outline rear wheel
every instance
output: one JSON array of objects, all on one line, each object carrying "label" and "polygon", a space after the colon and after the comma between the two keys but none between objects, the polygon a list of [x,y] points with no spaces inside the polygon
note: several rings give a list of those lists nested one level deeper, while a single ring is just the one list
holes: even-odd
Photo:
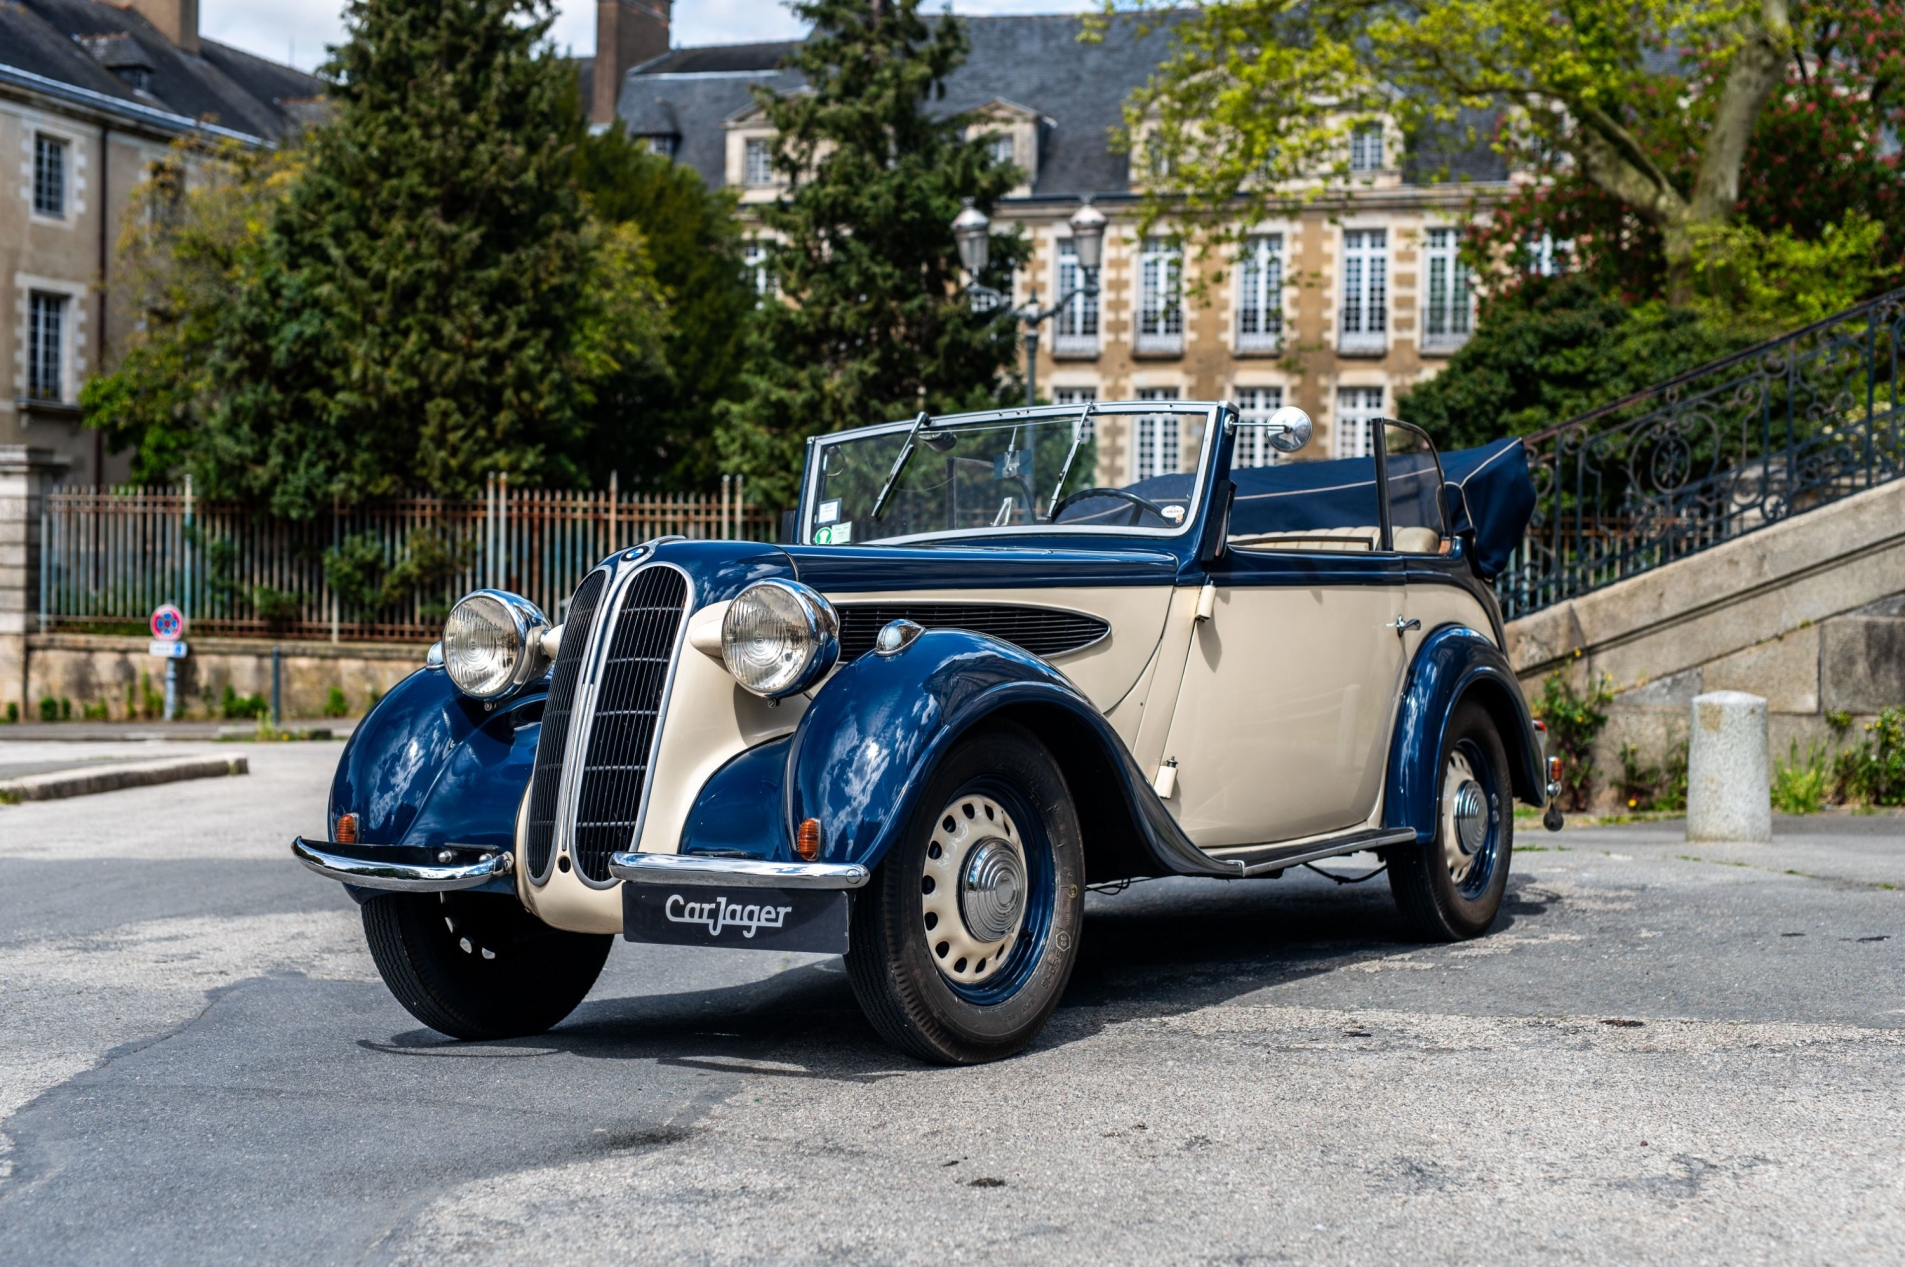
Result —
[{"label": "rear wheel", "polygon": [[496,894],[380,894],[362,905],[362,916],[373,959],[391,992],[421,1023],[459,1040],[489,1040],[538,1034],[560,1022],[582,1001],[598,977],[613,941],[613,935],[580,934],[553,929],[528,913],[515,897]]},{"label": "rear wheel", "polygon": [[1391,849],[1388,862],[1389,882],[1398,907],[1417,935],[1432,942],[1479,937],[1493,924],[1503,900],[1512,851],[1513,819],[1512,792],[1504,746],[1491,718],[1478,704],[1464,701],[1451,716],[1442,747],[1438,788],[1436,839],[1430,844]]},{"label": "rear wheel", "polygon": [[1017,726],[999,725],[960,741],[935,770],[904,833],[855,902],[847,965],[855,995],[877,1031],[894,1046],[923,1060],[948,1064],[978,1063],[1015,1054],[1036,1037],[1062,995],[1077,954],[1082,921],[1084,872],[1082,842],[1068,787],[1054,760],[1031,734]]}]

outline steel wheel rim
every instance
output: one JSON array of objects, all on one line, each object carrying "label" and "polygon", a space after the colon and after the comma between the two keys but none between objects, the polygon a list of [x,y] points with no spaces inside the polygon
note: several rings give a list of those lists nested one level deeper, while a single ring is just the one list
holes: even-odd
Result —
[{"label": "steel wheel rim", "polygon": [[1499,805],[1487,761],[1465,741],[1450,753],[1443,775],[1440,814],[1442,861],[1456,890],[1467,897],[1486,889],[1492,874],[1499,835]]},{"label": "steel wheel rim", "polygon": [[935,821],[927,849],[921,885],[921,913],[929,953],[942,977],[956,987],[983,988],[996,983],[1006,971],[1024,931],[1030,902],[1030,871],[1019,826],[1007,807],[991,794],[974,791],[952,798]]}]

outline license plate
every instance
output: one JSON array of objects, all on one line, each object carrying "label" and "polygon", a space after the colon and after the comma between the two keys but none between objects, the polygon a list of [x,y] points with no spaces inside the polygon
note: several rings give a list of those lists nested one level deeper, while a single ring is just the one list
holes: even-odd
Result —
[{"label": "license plate", "polygon": [[850,894],[843,890],[791,890],[624,883],[623,887],[625,940],[647,943],[842,954],[848,949]]}]

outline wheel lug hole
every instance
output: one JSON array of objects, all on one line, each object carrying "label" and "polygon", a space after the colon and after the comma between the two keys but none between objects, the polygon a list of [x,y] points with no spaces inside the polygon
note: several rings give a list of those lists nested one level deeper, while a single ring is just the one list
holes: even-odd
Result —
[{"label": "wheel lug hole", "polygon": [[938,921],[938,915],[932,911],[925,914],[925,926],[929,932],[936,928]]},{"label": "wheel lug hole", "polygon": [[943,959],[949,952],[950,948],[950,942],[942,941],[935,947],[935,952],[938,957]]},{"label": "wheel lug hole", "polygon": [[926,895],[930,895],[935,892],[936,886],[936,880],[931,876],[926,876],[922,878],[922,893]]}]

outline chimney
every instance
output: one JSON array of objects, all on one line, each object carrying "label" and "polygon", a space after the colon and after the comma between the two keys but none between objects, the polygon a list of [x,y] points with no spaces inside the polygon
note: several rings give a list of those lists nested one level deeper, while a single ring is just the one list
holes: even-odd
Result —
[{"label": "chimney", "polygon": [[194,54],[200,53],[199,20],[199,0],[129,0],[129,7],[142,16],[161,34],[182,51]]},{"label": "chimney", "polygon": [[[621,86],[628,69],[666,53],[669,47],[670,0],[598,0],[597,36],[592,78],[591,123],[604,126],[613,123]],[[167,0],[135,0],[139,3],[163,3]],[[174,3],[195,3],[195,0],[169,0]]]}]

